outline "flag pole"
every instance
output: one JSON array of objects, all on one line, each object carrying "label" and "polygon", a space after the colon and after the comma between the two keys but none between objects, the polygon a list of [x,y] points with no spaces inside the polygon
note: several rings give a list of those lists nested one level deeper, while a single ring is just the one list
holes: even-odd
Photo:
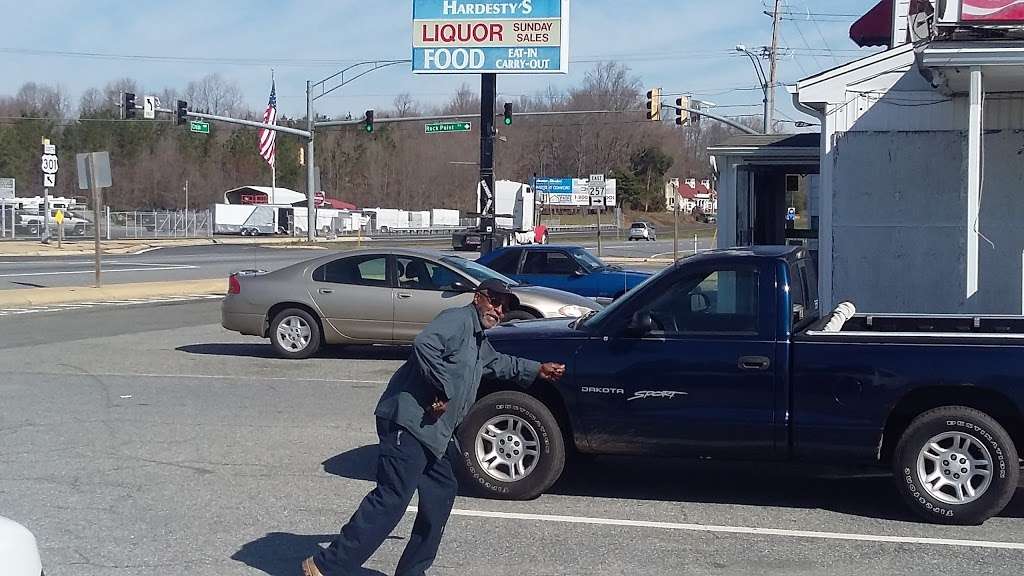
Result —
[{"label": "flag pole", "polygon": [[[276,186],[276,157],[275,162],[271,164],[272,176],[272,184],[271,189],[270,204],[275,204]],[[271,69],[272,75],[272,87],[275,82],[274,72],[274,68]],[[275,125],[276,123],[276,117],[275,119]]]}]

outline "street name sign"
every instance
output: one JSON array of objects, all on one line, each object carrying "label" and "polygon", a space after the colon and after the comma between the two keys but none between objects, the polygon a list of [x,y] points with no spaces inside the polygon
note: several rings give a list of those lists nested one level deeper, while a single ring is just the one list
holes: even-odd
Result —
[{"label": "street name sign", "polygon": [[429,123],[425,125],[425,133],[429,134],[434,133],[465,132],[470,132],[472,126],[470,122],[437,122],[433,123]]}]

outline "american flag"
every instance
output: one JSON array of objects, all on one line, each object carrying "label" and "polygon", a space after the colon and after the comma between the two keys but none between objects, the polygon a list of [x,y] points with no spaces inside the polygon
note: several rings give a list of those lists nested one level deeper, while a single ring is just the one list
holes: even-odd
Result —
[{"label": "american flag", "polygon": [[[260,129],[259,134],[259,153],[268,163],[272,168],[275,164],[276,154],[276,131],[265,129]],[[272,88],[270,94],[268,105],[263,117],[263,123],[272,125],[276,123],[277,109],[276,94],[274,81],[272,81]]]}]

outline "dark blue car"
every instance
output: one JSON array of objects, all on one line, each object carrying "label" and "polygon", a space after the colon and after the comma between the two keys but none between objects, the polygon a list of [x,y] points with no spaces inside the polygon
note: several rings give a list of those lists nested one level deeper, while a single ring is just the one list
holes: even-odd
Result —
[{"label": "dark blue car", "polygon": [[478,262],[517,281],[561,290],[592,298],[606,305],[650,277],[650,273],[625,270],[605,263],[582,247],[574,246],[530,245],[499,249],[479,258]]}]

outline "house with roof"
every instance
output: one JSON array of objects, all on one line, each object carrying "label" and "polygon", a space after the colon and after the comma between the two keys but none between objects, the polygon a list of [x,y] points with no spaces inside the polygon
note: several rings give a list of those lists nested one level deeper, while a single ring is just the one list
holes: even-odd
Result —
[{"label": "house with roof", "polygon": [[665,188],[666,210],[674,211],[677,202],[681,213],[692,214],[698,207],[704,214],[712,214],[717,213],[717,196],[710,179],[704,179],[699,182],[694,178],[688,178],[681,180],[677,177],[666,182]]}]

